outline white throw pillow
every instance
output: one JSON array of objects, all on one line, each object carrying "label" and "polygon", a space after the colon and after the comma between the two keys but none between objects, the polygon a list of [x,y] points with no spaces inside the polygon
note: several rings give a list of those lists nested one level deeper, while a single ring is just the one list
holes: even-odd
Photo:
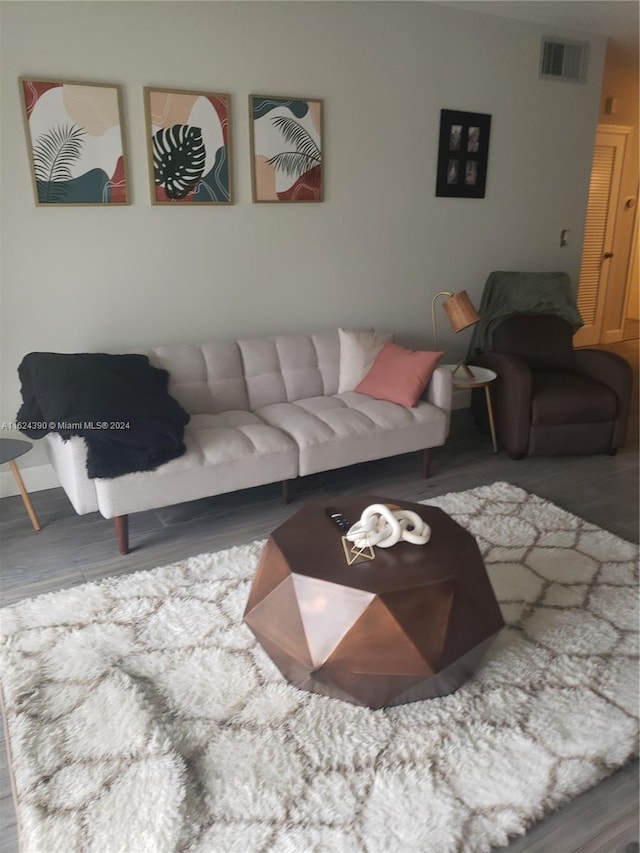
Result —
[{"label": "white throw pillow", "polygon": [[354,389],[370,370],[376,357],[386,343],[392,339],[392,335],[373,330],[365,331],[351,331],[339,329],[340,351],[340,361],[338,393],[343,393]]}]

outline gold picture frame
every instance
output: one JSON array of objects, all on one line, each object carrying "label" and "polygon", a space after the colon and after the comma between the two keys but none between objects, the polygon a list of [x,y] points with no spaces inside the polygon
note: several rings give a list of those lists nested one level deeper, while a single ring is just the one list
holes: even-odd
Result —
[{"label": "gold picture frame", "polygon": [[255,203],[323,202],[324,164],[323,117],[323,101],[315,98],[249,95],[249,104],[252,196]]},{"label": "gold picture frame", "polygon": [[121,87],[117,84],[93,83],[29,77],[20,77],[19,82],[33,190],[36,206],[93,206],[130,204],[130,183],[128,179],[122,107]]},{"label": "gold picture frame", "polygon": [[233,205],[232,182],[231,123],[231,96],[227,94],[195,90],[186,90],[146,86],[144,90],[145,120],[151,199],[153,205]]}]

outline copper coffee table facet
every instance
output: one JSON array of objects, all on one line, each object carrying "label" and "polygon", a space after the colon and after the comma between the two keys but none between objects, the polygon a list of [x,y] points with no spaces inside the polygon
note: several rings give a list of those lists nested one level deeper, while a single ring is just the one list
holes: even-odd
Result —
[{"label": "copper coffee table facet", "polygon": [[451,694],[469,677],[504,623],[475,539],[443,511],[436,508],[377,496],[362,495],[332,501],[349,520],[356,521],[365,507],[373,503],[391,503],[417,512],[432,527],[431,541],[423,547],[401,542],[388,549],[375,548],[376,560],[346,564],[340,532],[325,515],[326,500],[305,505],[271,534],[264,548],[244,613],[244,620],[284,676],[297,687],[374,709]]}]

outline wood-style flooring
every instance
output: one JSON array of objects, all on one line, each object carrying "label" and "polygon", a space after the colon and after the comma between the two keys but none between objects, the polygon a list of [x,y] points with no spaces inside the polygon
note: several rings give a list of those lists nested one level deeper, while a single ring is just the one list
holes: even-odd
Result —
[{"label": "wood-style flooring", "polygon": [[[267,536],[296,506],[283,506],[278,484],[134,515],[130,527],[131,554],[118,555],[112,524],[96,514],[76,516],[61,488],[32,494],[33,503],[43,529],[34,534],[19,497],[0,499],[0,607],[21,599],[106,577],[164,565],[194,554],[214,551]],[[300,481],[295,501],[325,497],[333,503],[343,494],[364,492],[417,501],[451,491],[458,491],[501,480],[516,484],[626,539],[639,542],[638,474],[637,341],[615,346],[633,362],[636,372],[634,407],[626,446],[615,456],[513,460],[503,451],[493,454],[489,437],[474,426],[468,409],[453,412],[451,435],[445,446],[434,450],[430,479],[421,479],[417,455],[410,455],[313,476]],[[638,763],[633,762],[530,829],[528,833],[504,849],[512,853],[638,853]],[[3,741],[0,745],[0,850],[4,853],[18,852],[16,820]],[[45,853],[72,853],[64,850]]]}]

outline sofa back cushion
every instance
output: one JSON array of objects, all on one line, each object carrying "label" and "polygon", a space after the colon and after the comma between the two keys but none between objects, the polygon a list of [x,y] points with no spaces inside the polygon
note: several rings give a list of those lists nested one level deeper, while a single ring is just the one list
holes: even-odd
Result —
[{"label": "sofa back cushion", "polygon": [[551,314],[514,314],[501,322],[493,332],[492,349],[499,352],[520,357],[535,371],[572,371],[576,369],[575,357],[572,344],[572,330],[570,324],[561,317]]},{"label": "sofa back cushion", "polygon": [[168,370],[170,375],[168,391],[189,414],[215,414],[229,410],[249,410],[240,349],[236,341],[216,341],[201,346],[176,344],[149,348],[137,348],[133,351],[147,355],[153,365]]},{"label": "sofa back cushion", "polygon": [[139,347],[125,351],[146,354],[153,365],[170,371],[169,392],[189,414],[216,414],[229,410],[253,411],[271,403],[290,402],[305,398],[337,393],[340,353],[338,329],[322,333],[246,338],[235,341],[221,340],[199,346],[178,344],[153,347]]},{"label": "sofa back cushion", "polygon": [[238,343],[244,371],[249,407],[253,411],[274,403],[293,402],[300,399],[337,393],[340,355],[338,329],[329,332],[240,339]]}]

